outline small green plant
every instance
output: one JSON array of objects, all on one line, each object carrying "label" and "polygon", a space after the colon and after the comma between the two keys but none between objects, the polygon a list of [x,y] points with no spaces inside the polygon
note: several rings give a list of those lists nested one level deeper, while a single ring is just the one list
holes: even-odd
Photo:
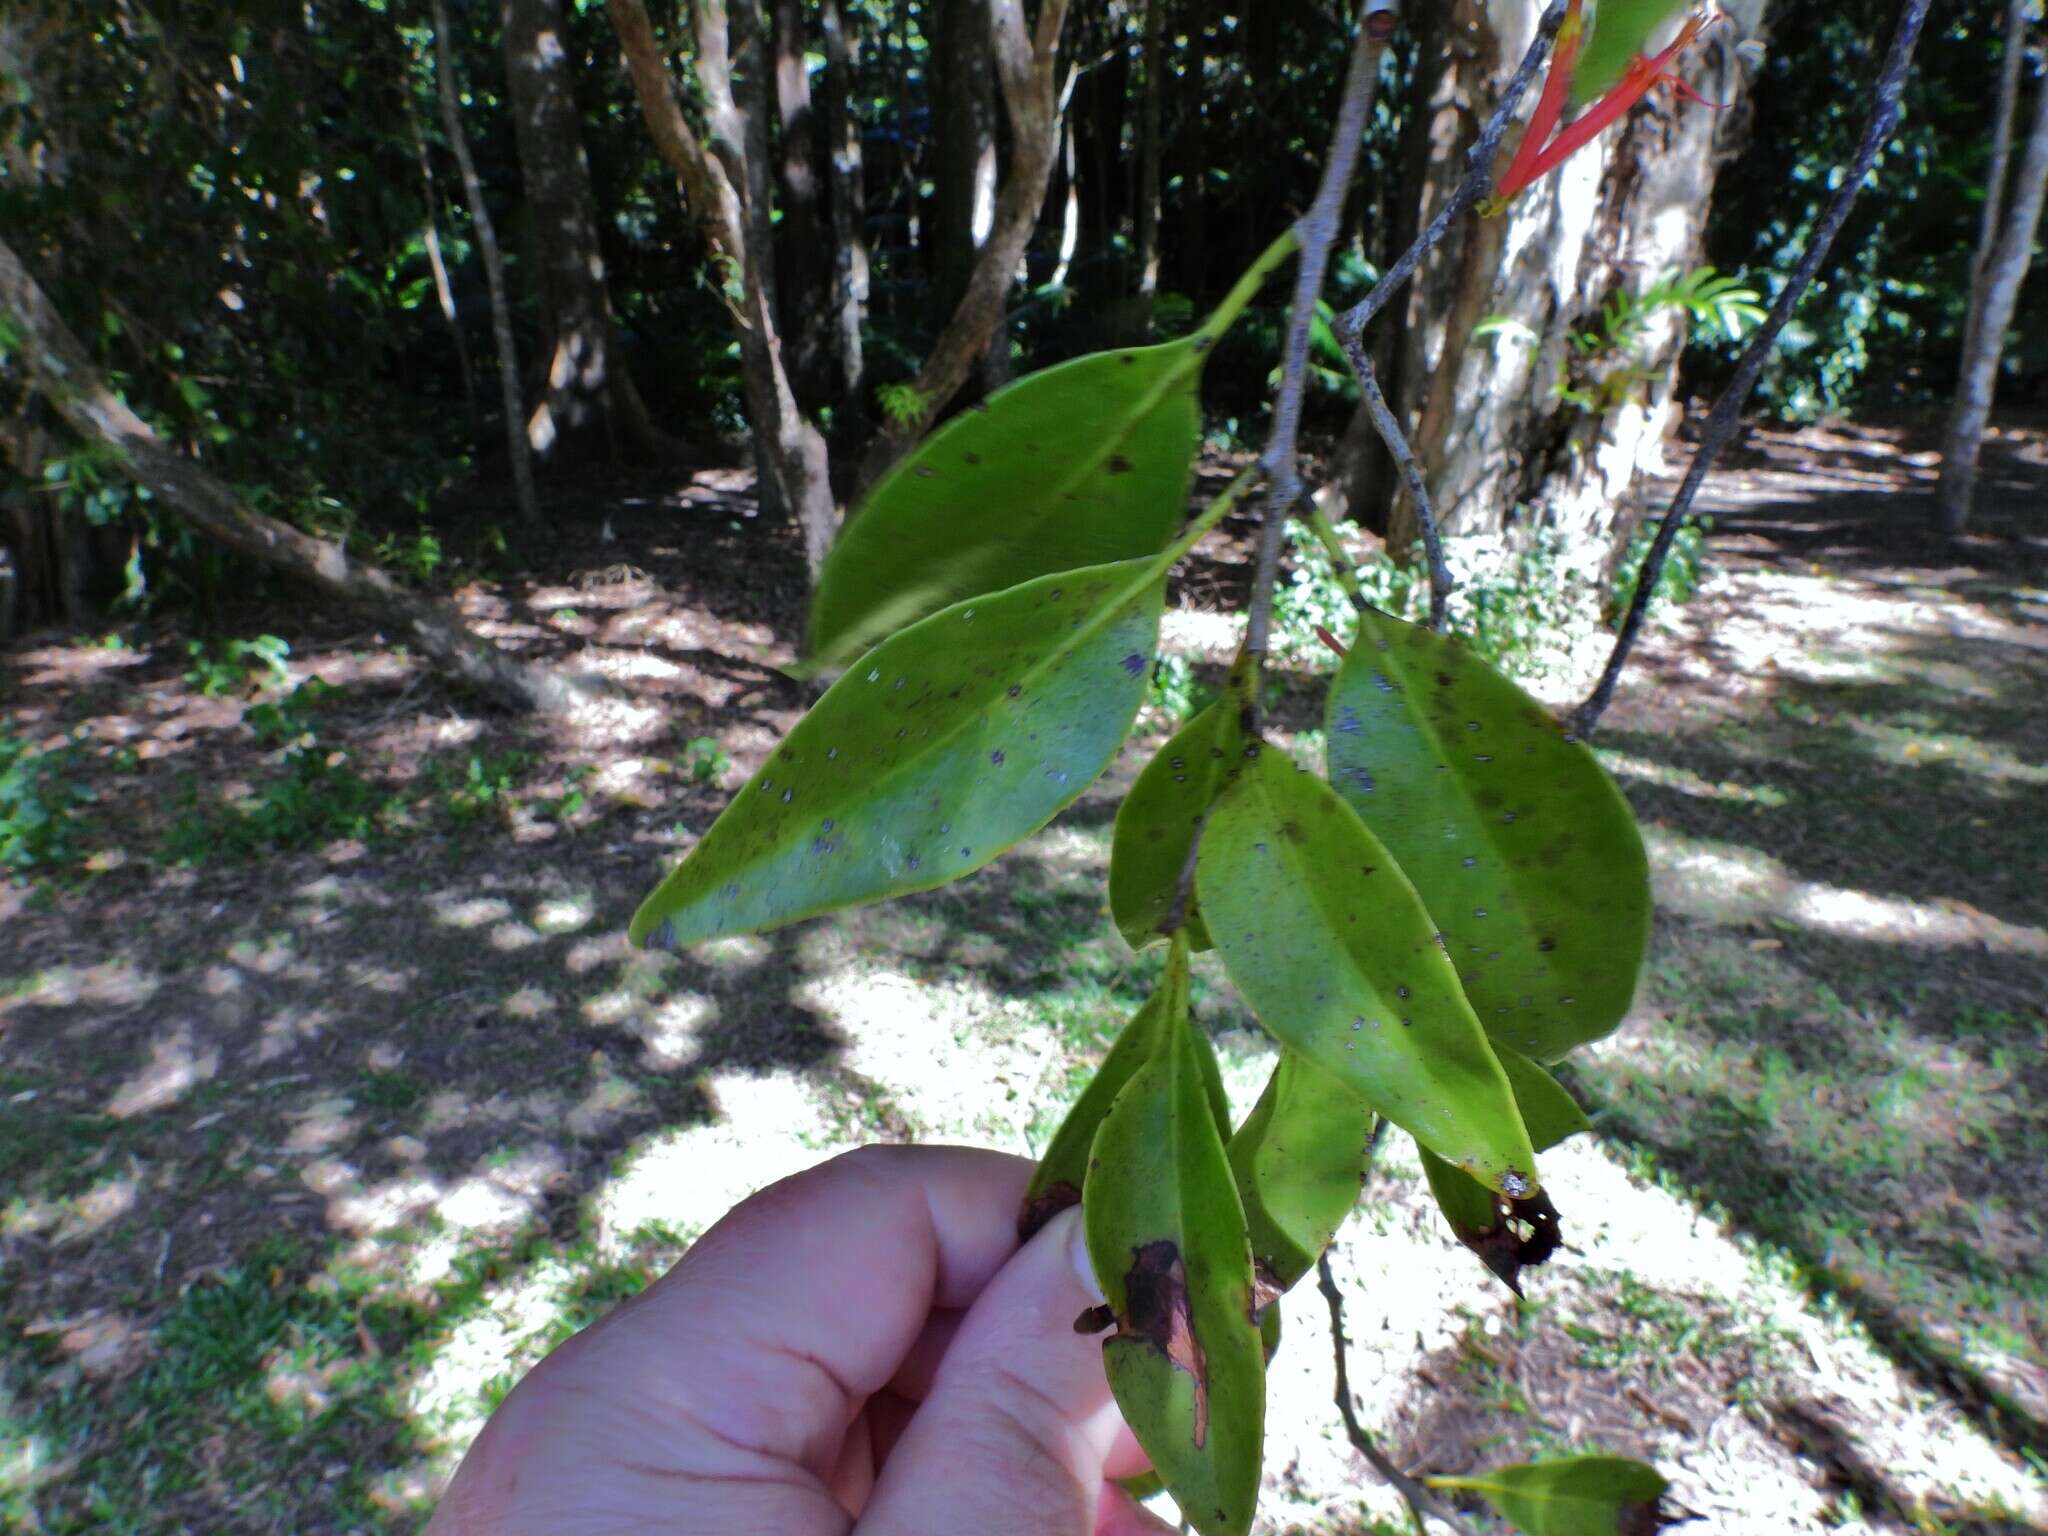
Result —
[{"label": "small green plant", "polygon": [[[1704,578],[1707,558],[1707,538],[1713,527],[1710,517],[1688,517],[1677,531],[1646,611],[1653,614],[1661,603],[1686,604],[1696,594]],[[1615,573],[1606,606],[1606,616],[1609,626],[1617,629],[1635,599],[1641,565],[1661,527],[1661,519],[1649,519],[1639,527],[1624,552]]]},{"label": "small green plant", "polygon": [[249,640],[230,640],[222,642],[189,641],[185,650],[191,664],[182,679],[204,697],[212,698],[269,685],[283,687],[291,678],[286,663],[291,645],[279,636],[264,634]]},{"label": "small green plant", "polygon": [[732,766],[731,758],[713,737],[697,737],[687,743],[682,763],[682,772],[696,784],[706,785],[718,782]]},{"label": "small green plant", "polygon": [[455,821],[466,824],[494,814],[501,816],[508,812],[516,796],[516,782],[531,764],[527,754],[513,752],[504,754],[470,753],[429,758],[422,768],[422,780]]},{"label": "small green plant", "polygon": [[589,797],[582,786],[597,772],[595,765],[583,764],[571,768],[566,776],[566,786],[562,795],[542,798],[534,806],[534,814],[544,820],[566,820],[585,808]]},{"label": "small green plant", "polygon": [[909,427],[922,420],[930,406],[928,400],[913,382],[899,382],[879,386],[876,391],[876,401],[886,420],[896,427]]},{"label": "small green plant", "polygon": [[16,734],[0,728],[0,873],[17,877],[45,876],[77,866],[85,856],[81,838],[86,826],[82,811],[95,797],[77,778],[83,755],[82,743],[76,736],[55,747],[40,749]]},{"label": "small green plant", "polygon": [[162,853],[172,863],[195,866],[223,858],[241,858],[310,847],[341,838],[373,838],[396,807],[397,799],[359,773],[353,755],[322,740],[316,710],[320,702],[340,690],[312,678],[278,701],[260,703],[244,711],[243,722],[261,745],[275,753],[282,772],[240,802],[212,808],[202,804],[197,784],[188,777],[182,788],[182,806],[169,831]]},{"label": "small green plant", "polygon": [[380,564],[403,571],[417,582],[429,581],[447,560],[439,538],[423,528],[414,536],[409,538],[393,534],[379,539],[373,547],[373,556]]}]

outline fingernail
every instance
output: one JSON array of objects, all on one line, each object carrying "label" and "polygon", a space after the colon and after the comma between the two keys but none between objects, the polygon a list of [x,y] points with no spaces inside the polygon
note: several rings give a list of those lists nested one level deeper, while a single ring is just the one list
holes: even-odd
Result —
[{"label": "fingernail", "polygon": [[1070,1258],[1075,1272],[1083,1287],[1094,1303],[1101,1304],[1105,1299],[1105,1294],[1098,1281],[1087,1245],[1085,1226],[1080,1208],[1076,1207],[1062,1213],[1055,1219],[1071,1223],[1068,1238]]}]

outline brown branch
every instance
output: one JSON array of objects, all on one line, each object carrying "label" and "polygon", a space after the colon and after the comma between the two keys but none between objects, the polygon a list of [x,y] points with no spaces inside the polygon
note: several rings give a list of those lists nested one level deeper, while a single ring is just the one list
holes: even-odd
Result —
[{"label": "brown branch", "polygon": [[1912,56],[1929,8],[1929,0],[1905,0],[1876,89],[1876,104],[1850,167],[1796,267],[1740,359],[1736,371],[1716,401],[1688,472],[1639,568],[1633,600],[1598,683],[1573,714],[1573,734],[1582,739],[1591,735],[1610,702],[1636,641],[1669,552],[1707,474],[1739,423],[1741,409],[1762,371],[1775,341],[1818,271],[1882,149],[1896,127]]},{"label": "brown branch", "polygon": [[1472,1528],[1428,1487],[1407,1474],[1385,1455],[1358,1419],[1348,1376],[1348,1342],[1344,1327],[1343,1302],[1326,1250],[1317,1261],[1318,1288],[1329,1303],[1336,1384],[1335,1399],[1351,1445],[1400,1495],[1408,1507],[1418,1533],[1426,1533],[1425,1516],[1437,1518],[1461,1536],[1473,1536]]},{"label": "brown branch", "polygon": [[1383,25],[1362,15],[1352,51],[1331,145],[1315,197],[1292,229],[1299,258],[1271,435],[1260,462],[1266,481],[1245,648],[1253,671],[1252,699],[1259,699],[1258,675],[1269,642],[1272,602],[1284,526],[1302,497],[1298,437],[1315,312],[1326,274],[1329,252],[1339,232],[1346,195],[1353,176],[1375,94],[1387,34]]},{"label": "brown branch", "polygon": [[1409,279],[1427,254],[1442,240],[1452,224],[1492,188],[1494,158],[1521,99],[1548,54],[1566,11],[1566,0],[1551,0],[1527,51],[1503,91],[1501,99],[1469,153],[1467,174],[1427,227],[1358,304],[1336,317],[1332,330],[1345,351],[1377,429],[1414,499],[1418,523],[1423,533],[1430,580],[1430,628],[1441,631],[1454,582],[1444,560],[1438,527],[1413,453],[1379,386],[1362,338],[1366,325]]},{"label": "brown branch", "polygon": [[132,480],[179,513],[196,531],[260,563],[303,580],[353,605],[399,634],[412,637],[424,651],[502,707],[562,713],[598,692],[549,668],[520,661],[469,629],[453,607],[405,589],[379,566],[351,559],[343,545],[313,536],[251,509],[232,489],[171,448],[107,384],[76,337],[10,247],[0,240],[0,310],[16,333],[5,346],[33,386],[78,434],[112,451]]},{"label": "brown branch", "polygon": [[887,425],[864,453],[857,476],[857,494],[864,494],[918,439],[967,380],[1003,316],[1007,292],[1041,214],[1057,151],[1060,115],[1057,51],[1067,0],[1043,0],[1034,36],[1027,28],[1020,0],[994,0],[991,9],[994,61],[1011,130],[1011,159],[999,191],[991,231],[977,254],[963,294],[912,383],[919,410],[914,417]]}]

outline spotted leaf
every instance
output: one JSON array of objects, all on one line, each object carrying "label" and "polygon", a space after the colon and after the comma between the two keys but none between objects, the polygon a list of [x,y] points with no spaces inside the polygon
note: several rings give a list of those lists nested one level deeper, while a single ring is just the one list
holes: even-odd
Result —
[{"label": "spotted leaf", "polygon": [[1185,1515],[1203,1536],[1243,1536],[1256,1511],[1264,1417],[1264,1358],[1260,1330],[1253,1318],[1252,1268],[1244,1224],[1187,1014],[1186,943],[1173,944],[1164,986],[1167,1002],[1153,1017],[1148,1058],[1120,1091],[1095,1136],[1084,1194],[1084,1222],[1091,1258],[1117,1331],[1103,1346],[1108,1380],[1126,1421]]},{"label": "spotted leaf", "polygon": [[1496,1041],[1540,1061],[1556,1061],[1574,1047],[1613,1031],[1632,1000],[1647,945],[1651,910],[1647,862],[1632,813],[1604,769],[1534,699],[1452,640],[1370,611],[1329,692],[1326,721],[1329,781],[1398,860],[1439,926],[1473,1009]]},{"label": "spotted leaf", "polygon": [[[1233,705],[1222,700],[1202,710],[1160,748],[1137,779],[1117,811],[1108,883],[1112,914],[1127,943],[1139,949],[1161,937],[1190,848],[1203,817],[1221,787],[1242,761],[1245,744]],[[1191,892],[1185,918],[1191,949],[1198,952],[1214,947]]]},{"label": "spotted leaf", "polygon": [[1047,573],[1155,553],[1166,545],[1186,508],[1199,436],[1198,383],[1211,338],[1200,333],[1171,344],[1089,355],[1028,376],[952,419],[896,466],[855,511],[824,565],[814,595],[807,638],[808,666],[825,671],[848,665],[876,640],[953,602],[1019,584]]},{"label": "spotted leaf", "polygon": [[[1116,1097],[1157,1046],[1161,1014],[1169,1005],[1171,988],[1155,993],[1119,1033],[1109,1052],[1055,1132],[1027,1188],[1019,1221],[1020,1238],[1027,1239],[1057,1212],[1080,1201],[1094,1138]],[[1230,1108],[1210,1041],[1190,1017],[1185,1026],[1190,1032],[1206,1095],[1221,1135],[1228,1136]]]},{"label": "spotted leaf", "polygon": [[828,910],[935,887],[979,868],[1040,827],[1083,791],[1115,754],[1144,695],[1164,589],[1144,559],[1062,573],[945,609],[884,642],[841,678],[796,726],[683,862],[634,914],[632,940],[672,948],[720,936],[768,930]]},{"label": "spotted leaf", "polygon": [[1428,913],[1392,856],[1329,786],[1268,744],[1209,813],[1198,860],[1197,887],[1208,925],[1229,974],[1265,1027],[1284,1045],[1348,1086],[1377,1111],[1492,1188],[1520,1198],[1535,1191],[1534,1156],[1503,1070],[1465,998]]},{"label": "spotted leaf", "polygon": [[1285,1049],[1254,1108],[1228,1144],[1228,1154],[1244,1210],[1262,1297],[1284,1295],[1313,1265],[1358,1200],[1375,1116],[1364,1100],[1342,1080]]},{"label": "spotted leaf", "polygon": [[[1419,1157],[1433,1196],[1454,1233],[1511,1290],[1520,1295],[1519,1275],[1523,1268],[1548,1262],[1561,1242],[1560,1217],[1543,1191],[1518,1201],[1507,1199],[1482,1185],[1419,1145]],[[1496,1047],[1536,1152],[1542,1153],[1571,1135],[1590,1128],[1590,1122],[1566,1090],[1540,1066],[1510,1050]]]},{"label": "spotted leaf", "polygon": [[1651,1466],[1627,1458],[1594,1454],[1500,1468],[1468,1476],[1426,1478],[1431,1487],[1477,1492],[1524,1536],[1650,1536],[1674,1521],[1662,1504],[1669,1482]]}]

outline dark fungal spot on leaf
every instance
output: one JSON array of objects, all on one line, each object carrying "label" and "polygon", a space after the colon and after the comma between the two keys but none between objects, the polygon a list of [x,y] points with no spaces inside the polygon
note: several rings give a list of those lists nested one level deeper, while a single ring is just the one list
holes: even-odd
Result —
[{"label": "dark fungal spot on leaf", "polygon": [[963,463],[970,466],[979,465],[982,461],[981,457],[978,453],[969,452],[963,455]]},{"label": "dark fungal spot on leaf", "polygon": [[1561,1246],[1561,1221],[1546,1192],[1514,1199],[1495,1198],[1493,1222],[1483,1229],[1456,1228],[1456,1234],[1517,1297],[1524,1295],[1518,1280],[1523,1268],[1546,1263]]},{"label": "dark fungal spot on leaf", "polygon": [[1251,1294],[1250,1320],[1255,1325],[1259,1325],[1267,1308],[1284,1294],[1286,1287],[1281,1283],[1276,1266],[1266,1257],[1257,1257],[1254,1262],[1253,1284]]},{"label": "dark fungal spot on leaf", "polygon": [[993,766],[1001,766],[1005,761],[1005,754],[1003,750],[999,748],[991,751],[990,756],[990,761]]},{"label": "dark fungal spot on leaf", "polygon": [[1137,652],[1132,652],[1123,659],[1122,665],[1127,674],[1133,677],[1140,676],[1145,669],[1145,658]]},{"label": "dark fungal spot on leaf", "polygon": [[1026,1242],[1059,1212],[1081,1202],[1082,1192],[1072,1181],[1062,1179],[1053,1182],[1042,1191],[1024,1202],[1018,1215],[1017,1228],[1020,1243]]},{"label": "dark fungal spot on leaf", "polygon": [[1205,1354],[1194,1327],[1185,1271],[1178,1247],[1171,1240],[1160,1240],[1133,1248],[1133,1262],[1125,1278],[1127,1316],[1118,1320],[1119,1335],[1143,1341],[1163,1353],[1171,1365],[1192,1377],[1195,1396],[1193,1443],[1198,1449],[1205,1445],[1208,1417],[1208,1379]]},{"label": "dark fungal spot on leaf", "polygon": [[1536,947],[1539,952],[1549,953],[1556,949],[1556,942],[1554,938],[1545,937],[1538,939]]},{"label": "dark fungal spot on leaf", "polygon": [[1121,354],[1119,359],[1120,363],[1126,366],[1134,365],[1137,361],[1136,353],[1128,353]]},{"label": "dark fungal spot on leaf", "polygon": [[1125,455],[1120,453],[1112,455],[1106,462],[1105,467],[1106,472],[1112,475],[1119,475],[1129,473],[1134,467],[1132,461]]}]

